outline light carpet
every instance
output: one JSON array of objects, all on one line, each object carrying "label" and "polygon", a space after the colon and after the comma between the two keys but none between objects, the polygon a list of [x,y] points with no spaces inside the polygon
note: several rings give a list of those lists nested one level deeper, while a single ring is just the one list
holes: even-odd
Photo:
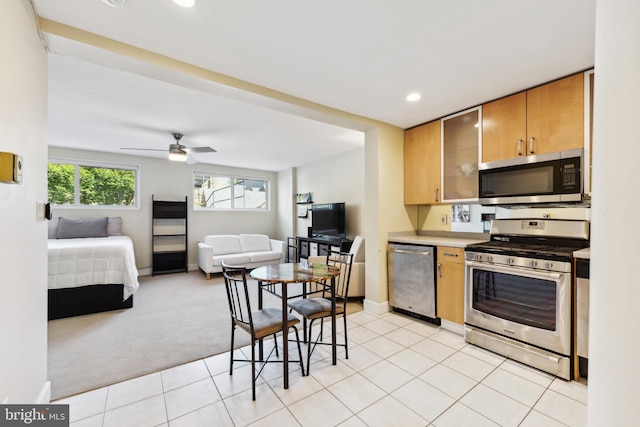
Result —
[{"label": "light carpet", "polygon": [[[207,280],[198,272],[140,277],[140,288],[134,295],[134,308],[48,321],[48,377],[52,384],[52,400],[108,385],[227,351],[230,345],[230,318],[225,288],[221,275]],[[242,346],[250,342],[248,334],[236,333],[236,346]]]},{"label": "light carpet", "polygon": [[[53,400],[98,388],[228,351],[230,346],[230,316],[224,283],[221,275],[216,275],[207,281],[198,270],[187,273],[140,277],[140,287],[134,295],[133,308],[48,321],[48,378],[51,382]],[[235,348],[250,344],[249,336],[241,331],[236,331]],[[264,306],[280,307],[281,299],[264,292]],[[250,286],[252,302],[257,309],[257,282],[250,280],[256,286]],[[349,303],[348,313],[360,311],[363,306],[359,303]]]}]

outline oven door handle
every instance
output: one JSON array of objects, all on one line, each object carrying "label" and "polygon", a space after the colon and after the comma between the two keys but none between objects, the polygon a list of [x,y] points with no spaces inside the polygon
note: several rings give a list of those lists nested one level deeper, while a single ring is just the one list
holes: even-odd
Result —
[{"label": "oven door handle", "polygon": [[505,266],[472,261],[467,260],[465,264],[468,268],[474,268],[503,273],[508,274],[514,274],[515,271],[520,272],[529,277],[544,279],[560,280],[563,275],[568,273],[551,272],[547,271],[524,268],[516,266]]}]

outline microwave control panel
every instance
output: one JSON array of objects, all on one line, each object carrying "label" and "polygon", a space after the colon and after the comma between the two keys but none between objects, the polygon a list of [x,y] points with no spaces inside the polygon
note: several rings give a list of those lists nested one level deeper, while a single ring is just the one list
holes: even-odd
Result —
[{"label": "microwave control panel", "polygon": [[563,191],[575,190],[579,190],[580,170],[580,166],[579,159],[567,159],[562,162],[561,169],[561,177],[562,181],[561,184]]}]

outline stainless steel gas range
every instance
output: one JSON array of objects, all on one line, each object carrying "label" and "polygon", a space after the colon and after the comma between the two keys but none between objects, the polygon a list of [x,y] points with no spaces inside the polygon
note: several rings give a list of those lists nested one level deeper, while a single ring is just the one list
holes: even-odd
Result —
[{"label": "stainless steel gas range", "polygon": [[490,242],[468,245],[465,250],[465,337],[466,341],[566,379],[571,379],[572,341],[572,313],[573,251],[589,246],[589,222],[580,220],[522,219],[492,220]]}]

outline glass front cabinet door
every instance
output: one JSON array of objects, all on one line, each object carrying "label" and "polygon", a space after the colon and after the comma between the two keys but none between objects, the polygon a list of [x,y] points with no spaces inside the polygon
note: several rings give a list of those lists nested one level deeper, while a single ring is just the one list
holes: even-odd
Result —
[{"label": "glass front cabinet door", "polygon": [[478,165],[481,142],[481,107],[476,107],[447,117],[442,118],[442,168],[443,202],[474,201],[478,199]]}]

